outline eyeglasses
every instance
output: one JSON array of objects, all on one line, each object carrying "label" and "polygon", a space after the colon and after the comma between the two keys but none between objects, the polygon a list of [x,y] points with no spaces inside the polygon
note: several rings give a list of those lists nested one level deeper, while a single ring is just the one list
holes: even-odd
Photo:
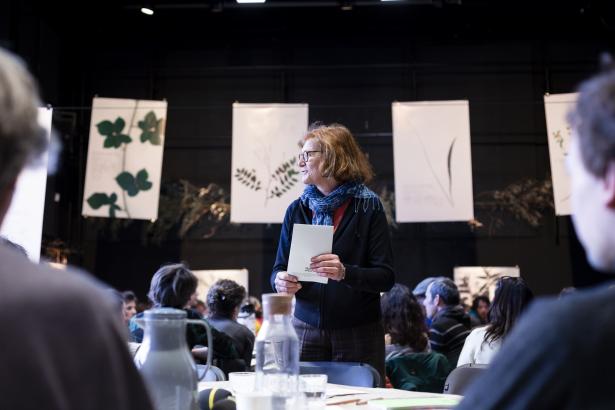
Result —
[{"label": "eyeglasses", "polygon": [[313,150],[309,151],[304,151],[298,154],[298,158],[299,162],[303,161],[304,162],[308,162],[311,153],[319,152],[323,152],[320,150]]}]

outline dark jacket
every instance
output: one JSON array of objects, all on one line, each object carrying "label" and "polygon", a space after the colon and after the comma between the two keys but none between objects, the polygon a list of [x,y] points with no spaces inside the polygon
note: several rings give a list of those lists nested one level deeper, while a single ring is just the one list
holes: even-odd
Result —
[{"label": "dark jacket", "polygon": [[525,311],[504,342],[501,349],[490,364],[488,369],[464,392],[464,399],[458,408],[463,409],[499,410],[536,409],[614,409],[615,393],[612,374],[615,367],[615,357],[612,353],[615,342],[615,285],[611,283],[596,288],[579,291],[562,299],[548,298],[537,300]]},{"label": "dark jacket", "polygon": [[209,323],[217,330],[229,336],[233,339],[236,349],[239,355],[249,368],[251,362],[255,339],[255,335],[245,326],[232,319],[219,315],[213,315],[208,318]]},{"label": "dark jacket", "polygon": [[86,274],[71,270],[61,271],[31,262],[23,255],[0,244],[0,322],[3,326],[0,341],[0,409],[38,409],[55,410],[78,409],[101,410],[148,410],[153,409],[144,383],[131,358],[125,342],[125,330],[117,304],[105,286]]},{"label": "dark jacket", "polygon": [[432,350],[444,354],[453,367],[457,364],[459,356],[465,341],[471,330],[471,321],[469,315],[465,312],[461,306],[447,306],[438,312],[433,318],[429,334],[430,342]]},{"label": "dark jacket", "polygon": [[[340,282],[329,280],[327,284],[308,282],[302,282],[302,287],[296,294],[295,317],[313,326],[324,329],[337,328],[347,328],[380,321],[380,292],[388,291],[394,284],[393,258],[388,226],[382,206],[378,200],[377,208],[363,201],[353,198],[348,206],[342,219],[333,236],[333,253],[339,256],[346,269],[345,279]],[[270,281],[275,291],[274,279],[278,271],[286,271],[294,223],[311,224],[311,211],[297,199],[287,209],[280,237],[276,259]]]},{"label": "dark jacket", "polygon": [[420,353],[411,353],[393,358],[386,361],[386,373],[394,389],[425,392],[442,393],[447,376],[455,366],[450,364],[444,355],[436,352],[422,352]]}]

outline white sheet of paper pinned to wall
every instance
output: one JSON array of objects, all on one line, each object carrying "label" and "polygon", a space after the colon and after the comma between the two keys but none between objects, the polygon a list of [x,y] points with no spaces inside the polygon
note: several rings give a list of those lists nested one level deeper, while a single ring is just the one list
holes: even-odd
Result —
[{"label": "white sheet of paper pinned to wall", "polygon": [[332,249],[333,233],[333,226],[300,224],[294,224],[288,264],[287,272],[297,277],[299,281],[310,282],[327,283],[329,278],[320,276],[310,268],[311,258],[318,255],[331,253]]}]

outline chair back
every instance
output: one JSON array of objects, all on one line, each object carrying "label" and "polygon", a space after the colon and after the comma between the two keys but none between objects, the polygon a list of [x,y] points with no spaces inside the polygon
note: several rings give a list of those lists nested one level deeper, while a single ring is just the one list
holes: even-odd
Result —
[{"label": "chair back", "polygon": [[[204,376],[200,381],[225,381],[226,377],[224,373],[221,369],[213,365],[209,367],[209,368]],[[197,364],[197,373],[200,377],[207,367],[206,365]]]},{"label": "chair back", "polygon": [[454,369],[447,378],[444,386],[443,393],[448,394],[453,394],[462,395],[477,377],[485,371],[488,365],[474,364],[466,364]]},{"label": "chair back", "polygon": [[330,383],[361,387],[380,387],[381,383],[380,376],[377,370],[370,365],[365,363],[353,362],[334,362],[326,361],[320,362],[299,362],[299,374],[326,374]]},{"label": "chair back", "polygon": [[400,356],[385,361],[386,373],[393,387],[399,389],[413,391],[441,393],[446,379],[451,370],[449,362],[445,355],[435,352],[430,352],[426,353],[412,353]]}]

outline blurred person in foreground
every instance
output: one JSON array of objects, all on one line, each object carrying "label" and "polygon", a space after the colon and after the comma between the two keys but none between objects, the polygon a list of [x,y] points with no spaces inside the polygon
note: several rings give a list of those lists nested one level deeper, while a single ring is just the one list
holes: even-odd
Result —
[{"label": "blurred person in foreground", "polygon": [[[367,363],[377,369],[384,381],[384,333],[381,321],[380,292],[388,291],[394,284],[393,259],[389,230],[383,206],[378,196],[364,185],[374,177],[371,165],[350,131],[340,124],[312,126],[303,138],[303,145],[299,157],[299,170],[305,188],[301,196],[290,204],[284,218],[275,262],[271,276],[272,287],[277,291],[296,295],[293,323],[300,340],[300,361],[338,361]],[[312,256],[310,270],[329,280],[326,284],[314,282],[299,282],[297,277],[286,272],[293,233],[295,223],[334,226],[332,253]]]},{"label": "blurred person in foreground", "polygon": [[[492,363],[490,369],[469,387],[459,409],[612,409],[615,405],[615,392],[612,374],[615,364],[615,357],[612,353],[615,342],[615,289],[609,284],[575,292],[563,299],[547,298],[533,303],[513,330]],[[575,108],[569,116],[573,130],[573,136],[567,161],[571,182],[572,218],[581,243],[585,249],[590,263],[596,268],[604,271],[615,272],[615,71],[611,60],[606,71],[582,83]]]},{"label": "blurred person in foreground", "polygon": [[[32,263],[19,251],[0,245],[0,321],[3,335],[0,339],[0,387],[0,408],[5,409],[109,409],[125,410],[152,409],[151,403],[142,380],[130,357],[125,341],[125,328],[118,313],[118,300],[96,280],[84,273],[71,270],[61,271]],[[18,176],[23,168],[37,159],[46,151],[48,145],[44,130],[38,125],[38,108],[41,104],[34,80],[17,57],[0,48],[0,224],[8,211]]]}]

